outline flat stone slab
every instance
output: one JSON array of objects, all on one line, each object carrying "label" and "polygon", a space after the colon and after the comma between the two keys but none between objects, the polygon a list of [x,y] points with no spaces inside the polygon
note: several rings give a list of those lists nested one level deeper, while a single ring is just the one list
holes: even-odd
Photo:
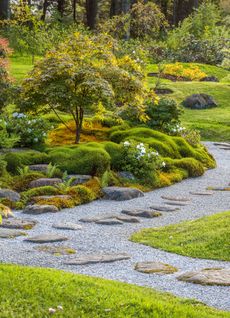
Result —
[{"label": "flat stone slab", "polygon": [[95,223],[97,221],[105,219],[116,218],[116,215],[112,214],[105,214],[103,215],[98,215],[91,217],[87,217],[79,219],[80,222],[89,223]]},{"label": "flat stone slab", "polygon": [[224,142],[214,142],[214,145],[218,146],[229,147],[230,147],[230,143]]},{"label": "flat stone slab", "polygon": [[190,191],[190,194],[194,195],[207,196],[213,195],[215,193],[208,191]]},{"label": "flat stone slab", "polygon": [[32,188],[40,187],[45,186],[52,186],[56,185],[60,183],[62,183],[62,179],[58,178],[40,178],[30,182],[29,187]]},{"label": "flat stone slab", "polygon": [[34,243],[39,243],[43,244],[44,243],[48,243],[59,242],[68,240],[68,238],[67,237],[55,234],[40,234],[42,235],[33,236],[35,237],[30,237],[24,240],[26,241]]},{"label": "flat stone slab", "polygon": [[48,164],[35,164],[33,165],[29,165],[29,169],[33,171],[46,172],[48,168]]},{"label": "flat stone slab", "polygon": [[33,204],[35,205],[30,205],[26,207],[25,208],[23,211],[24,214],[30,214],[35,215],[47,213],[55,213],[59,211],[57,207],[53,205],[39,205]]},{"label": "flat stone slab", "polygon": [[112,187],[106,187],[102,189],[104,194],[104,198],[108,200],[122,201],[129,200],[140,197],[144,197],[144,193],[138,189],[134,188]]},{"label": "flat stone slab", "polygon": [[166,264],[161,262],[151,261],[147,262],[140,262],[135,265],[135,270],[137,270],[137,271],[149,274],[151,273],[164,274],[171,274],[175,272],[177,272],[177,268],[174,267],[168,264]]},{"label": "flat stone slab", "polygon": [[20,201],[21,196],[20,195],[18,192],[8,189],[0,189],[0,199],[4,198],[9,200],[13,202],[17,202]]},{"label": "flat stone slab", "polygon": [[221,268],[206,268],[208,269],[203,269],[196,271],[192,271],[186,272],[178,276],[177,279],[183,281],[197,284],[206,285],[213,285],[230,286],[230,268],[225,268],[227,269]]},{"label": "flat stone slab", "polygon": [[24,236],[27,234],[24,232],[12,229],[0,229],[0,238],[4,238],[9,239],[14,238],[20,236]]},{"label": "flat stone slab", "polygon": [[128,223],[140,223],[140,221],[137,217],[133,216],[129,216],[124,214],[122,215],[117,216],[117,219],[123,222]]},{"label": "flat stone slab", "polygon": [[37,221],[28,219],[21,219],[15,218],[11,218],[9,219],[3,219],[1,224],[0,225],[1,228],[16,229],[28,230],[33,228],[37,223]]},{"label": "flat stone slab", "polygon": [[44,252],[57,256],[62,255],[66,255],[75,254],[76,252],[76,250],[72,248],[65,246],[57,246],[44,245],[40,246],[36,246],[33,248],[40,252]]},{"label": "flat stone slab", "polygon": [[208,190],[211,189],[209,190],[216,191],[230,191],[230,186],[226,186],[228,187],[209,187]]},{"label": "flat stone slab", "polygon": [[178,206],[187,206],[188,204],[188,202],[183,202],[177,201],[173,202],[175,201],[169,201],[167,202],[163,202],[167,205]]},{"label": "flat stone slab", "polygon": [[96,224],[107,225],[122,225],[123,223],[122,221],[117,219],[118,218],[110,218],[108,219],[102,219],[98,220],[95,222]]},{"label": "flat stone slab", "polygon": [[69,261],[65,262],[66,265],[83,265],[99,263],[107,263],[125,260],[130,259],[130,257],[128,254],[124,253],[117,253],[109,254],[111,253],[107,254],[90,254],[82,256],[77,257]]},{"label": "flat stone slab", "polygon": [[219,149],[226,150],[230,150],[230,147],[219,147]]},{"label": "flat stone slab", "polygon": [[156,211],[169,212],[173,212],[179,210],[179,208],[175,207],[173,207],[165,205],[154,205],[150,207],[152,209]]},{"label": "flat stone slab", "polygon": [[82,226],[78,224],[70,222],[62,222],[54,224],[51,226],[56,229],[65,230],[81,230],[82,228]]},{"label": "flat stone slab", "polygon": [[148,210],[137,209],[135,210],[122,210],[121,213],[124,214],[137,217],[150,218],[152,218],[157,217],[161,215],[161,213],[159,212]]},{"label": "flat stone slab", "polygon": [[163,196],[165,195],[161,196],[161,198],[167,200],[172,201],[187,202],[191,200],[191,199],[187,197],[173,196]]}]

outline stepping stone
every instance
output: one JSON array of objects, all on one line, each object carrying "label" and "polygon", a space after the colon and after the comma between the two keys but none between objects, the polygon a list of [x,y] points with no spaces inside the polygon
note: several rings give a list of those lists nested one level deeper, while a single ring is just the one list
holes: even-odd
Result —
[{"label": "stepping stone", "polygon": [[213,195],[215,193],[208,191],[190,191],[190,194],[194,195],[207,196]]},{"label": "stepping stone", "polygon": [[138,209],[136,210],[122,210],[121,213],[126,214],[132,216],[138,217],[151,218],[157,217],[161,215],[161,214],[162,213],[153,211],[147,210]]},{"label": "stepping stone", "polygon": [[175,206],[186,206],[189,204],[187,202],[183,202],[175,201],[177,202],[170,201],[168,202],[164,202],[165,204]]},{"label": "stepping stone", "polygon": [[108,219],[113,218],[111,219],[118,217],[114,214],[105,214],[103,215],[98,215],[91,217],[87,217],[79,219],[80,222],[91,223],[93,223],[97,221],[105,219]]},{"label": "stepping stone", "polygon": [[26,234],[27,233],[11,229],[0,229],[0,238],[5,238],[9,239],[14,238],[20,236],[25,236]]},{"label": "stepping stone", "polygon": [[230,187],[209,187],[208,190],[211,189],[209,190],[216,191],[230,191]]},{"label": "stepping stone", "polygon": [[117,219],[123,222],[128,223],[140,223],[140,221],[137,217],[125,215],[120,215],[116,217],[118,218]]},{"label": "stepping stone", "polygon": [[154,262],[140,262],[135,265],[135,270],[137,270],[137,271],[149,274],[151,273],[166,274],[170,274],[176,272],[177,272],[177,268],[174,267],[168,264],[165,264],[161,262],[152,261]]},{"label": "stepping stone", "polygon": [[214,142],[214,145],[219,146],[223,146],[230,147],[230,143],[224,142]]},{"label": "stepping stone", "polygon": [[184,197],[174,196],[176,197],[172,196],[164,196],[164,195],[160,197],[163,199],[167,199],[165,200],[184,202],[190,201],[190,198]]},{"label": "stepping stone", "polygon": [[0,189],[0,199],[7,199],[13,202],[19,202],[21,197],[19,193],[9,189]]},{"label": "stepping stone", "polygon": [[29,185],[30,188],[33,188],[45,186],[52,186],[56,185],[60,183],[62,183],[62,179],[58,178],[39,178],[39,179],[31,181]]},{"label": "stepping stone", "polygon": [[123,222],[115,218],[111,218],[107,219],[102,219],[98,220],[95,222],[96,224],[107,225],[122,225],[123,223]]},{"label": "stepping stone", "polygon": [[48,243],[59,242],[68,240],[68,238],[66,237],[55,234],[40,234],[42,235],[33,236],[35,237],[30,237],[24,240],[26,241],[34,243]]},{"label": "stepping stone", "polygon": [[53,224],[52,227],[56,229],[65,230],[81,230],[82,228],[82,226],[81,225],[69,222],[65,222],[61,223]]},{"label": "stepping stone", "polygon": [[219,147],[219,149],[226,150],[230,150],[230,147]]},{"label": "stepping stone", "polygon": [[45,245],[41,246],[37,246],[33,248],[40,252],[44,252],[57,256],[62,255],[66,255],[75,254],[76,252],[76,250],[72,248],[65,246],[55,246]]},{"label": "stepping stone", "polygon": [[9,219],[3,219],[1,225],[0,223],[0,227],[4,228],[13,229],[18,229],[29,230],[33,228],[37,223],[37,221],[26,219],[22,219],[13,218]]},{"label": "stepping stone", "polygon": [[108,200],[122,201],[126,200],[130,200],[136,198],[145,196],[144,195],[144,193],[138,189],[134,188],[116,187],[106,187],[102,189],[102,190],[104,194],[104,198]]},{"label": "stepping stone", "polygon": [[92,176],[90,175],[68,175],[67,177],[68,181],[69,179],[73,179],[72,183],[71,184],[72,186],[84,183],[90,180],[91,178],[92,180]]},{"label": "stepping stone", "polygon": [[47,213],[55,213],[59,211],[57,207],[53,205],[38,205],[34,204],[36,205],[30,205],[25,208],[22,213],[26,214],[30,214],[35,215]]},{"label": "stepping stone", "polygon": [[154,205],[150,207],[152,209],[157,211],[170,212],[176,211],[180,209],[176,207],[172,207],[164,205],[165,206],[161,205]]},{"label": "stepping stone", "polygon": [[29,169],[33,171],[46,172],[47,172],[48,164],[36,164],[34,165],[29,165]]},{"label": "stepping stone", "polygon": [[115,253],[111,254],[90,254],[82,256],[76,257],[76,258],[64,263],[64,264],[69,265],[82,265],[100,263],[107,263],[124,260],[130,259],[130,257],[128,254],[124,253]]},{"label": "stepping stone", "polygon": [[177,279],[183,281],[197,284],[206,285],[213,285],[230,286],[230,268],[206,268],[208,269],[203,269],[195,271],[186,272],[178,276]]}]

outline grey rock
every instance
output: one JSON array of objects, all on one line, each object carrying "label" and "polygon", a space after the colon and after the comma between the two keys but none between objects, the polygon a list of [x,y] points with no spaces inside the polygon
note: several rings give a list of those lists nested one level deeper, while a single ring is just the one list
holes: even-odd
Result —
[{"label": "grey rock", "polygon": [[161,215],[161,213],[159,212],[148,210],[141,209],[137,209],[135,210],[122,210],[121,213],[126,214],[132,216],[138,217],[151,218],[157,217]]},{"label": "grey rock", "polygon": [[98,215],[91,217],[87,217],[79,219],[80,222],[89,223],[93,223],[97,221],[105,219],[116,218],[116,215],[114,214],[105,214],[103,215]]},{"label": "grey rock", "polygon": [[82,265],[100,263],[106,263],[124,260],[130,259],[130,257],[128,254],[124,253],[117,253],[119,254],[114,253],[112,254],[90,254],[82,256],[77,257],[69,261],[65,262],[65,264],[70,265]]},{"label": "grey rock", "polygon": [[141,191],[135,188],[131,188],[113,187],[105,187],[104,189],[103,187],[104,198],[108,200],[122,201],[126,200],[130,200],[136,198],[145,196],[143,195],[145,194]]},{"label": "grey rock", "polygon": [[82,228],[82,226],[78,224],[70,222],[59,222],[61,223],[53,224],[52,227],[56,229],[67,230],[81,230]]},{"label": "grey rock", "polygon": [[186,197],[174,196],[168,196],[162,195],[161,198],[164,199],[171,201],[178,201],[185,202],[190,201],[190,198]]},{"label": "grey rock", "polygon": [[37,223],[37,221],[28,219],[24,219],[13,218],[9,219],[3,219],[1,225],[0,223],[0,227],[4,228],[13,229],[19,229],[28,230],[33,228]]},{"label": "grey rock", "polygon": [[188,97],[183,101],[183,105],[188,108],[193,109],[206,109],[210,108],[217,107],[217,105],[213,98],[209,95],[205,94],[194,94]]},{"label": "grey rock", "polygon": [[126,171],[121,171],[117,173],[119,177],[129,180],[135,180],[135,176],[130,172]]},{"label": "grey rock", "polygon": [[175,207],[173,207],[165,205],[164,206],[162,205],[154,205],[150,207],[152,209],[158,211],[169,212],[173,212],[179,210],[179,208]]},{"label": "grey rock", "polygon": [[206,285],[213,285],[230,286],[230,268],[206,268],[208,269],[203,269],[194,271],[186,272],[182,274],[177,277],[178,280],[184,281],[197,284]]},{"label": "grey rock", "polygon": [[9,239],[14,238],[19,236],[23,236],[27,234],[24,232],[19,231],[12,229],[0,229],[0,238],[4,238]]},{"label": "grey rock", "polygon": [[150,262],[140,262],[135,265],[135,270],[137,270],[137,271],[150,274],[150,273],[167,274],[171,274],[177,271],[177,268],[174,267],[168,264],[163,263],[161,262],[154,261]]},{"label": "grey rock", "polygon": [[187,202],[183,202],[175,201],[176,202],[172,201],[167,201],[169,202],[164,202],[165,204],[175,206],[186,206],[189,204]]},{"label": "grey rock", "polygon": [[123,222],[115,218],[111,218],[107,219],[102,219],[98,220],[95,222],[96,224],[107,225],[122,225],[123,223]]},{"label": "grey rock", "polygon": [[133,216],[124,215],[121,215],[117,216],[117,219],[123,222],[130,223],[140,223],[140,221],[137,217]]},{"label": "grey rock", "polygon": [[219,79],[217,77],[213,76],[207,76],[203,78],[199,81],[212,82],[219,82]]},{"label": "grey rock", "polygon": [[226,147],[230,147],[230,143],[226,142],[215,142],[214,145],[219,146]]},{"label": "grey rock", "polygon": [[48,243],[59,242],[68,240],[68,238],[67,237],[55,234],[51,234],[47,233],[49,234],[43,234],[32,237],[30,237],[24,240],[33,243],[41,243],[39,244]]},{"label": "grey rock", "polygon": [[75,254],[76,252],[76,250],[70,247],[66,246],[57,246],[44,245],[40,246],[35,246],[34,249],[40,252],[43,252],[58,256],[61,255],[66,255]]},{"label": "grey rock", "polygon": [[0,189],[0,196],[1,200],[3,198],[5,198],[13,202],[17,202],[20,201],[20,194],[12,190],[8,189]]},{"label": "grey rock", "polygon": [[30,170],[35,171],[43,172],[47,172],[48,164],[37,164],[33,165],[30,165],[29,168]]},{"label": "grey rock", "polygon": [[26,206],[24,210],[23,211],[24,214],[30,214],[35,215],[47,213],[55,213],[59,211],[57,207],[53,205],[37,205],[36,204],[32,205]]},{"label": "grey rock", "polygon": [[67,179],[73,179],[72,183],[71,184],[72,186],[84,183],[90,180],[91,178],[92,180],[92,176],[90,175],[69,175],[68,174]]},{"label": "grey rock", "polygon": [[59,178],[40,178],[30,182],[29,187],[32,188],[40,187],[45,186],[54,186],[60,183],[62,183],[62,180]]},{"label": "grey rock", "polygon": [[213,192],[209,191],[190,191],[190,194],[195,195],[206,196],[210,196],[214,194]]}]

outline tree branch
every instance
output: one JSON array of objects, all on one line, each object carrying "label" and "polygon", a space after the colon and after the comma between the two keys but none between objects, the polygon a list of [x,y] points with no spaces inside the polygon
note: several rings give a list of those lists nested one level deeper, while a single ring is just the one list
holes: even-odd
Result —
[{"label": "tree branch", "polygon": [[51,106],[50,106],[53,111],[58,118],[63,124],[70,132],[74,133],[74,131],[70,128],[69,128],[65,122],[64,122],[55,109],[56,108],[54,108]]}]

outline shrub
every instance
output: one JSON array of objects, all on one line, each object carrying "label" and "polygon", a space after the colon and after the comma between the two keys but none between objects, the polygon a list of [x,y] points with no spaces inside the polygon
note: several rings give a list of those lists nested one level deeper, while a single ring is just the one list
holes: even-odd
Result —
[{"label": "shrub", "polygon": [[4,161],[2,157],[0,157],[0,177],[1,177],[5,174],[6,170],[6,168],[7,164],[5,160]]},{"label": "shrub", "polygon": [[49,159],[48,154],[35,151],[24,151],[22,152],[13,152],[7,153],[4,157],[4,159],[7,163],[7,169],[9,172],[16,173],[18,168],[27,165],[37,164],[44,163],[49,163]]},{"label": "shrub", "polygon": [[53,149],[49,153],[49,155],[53,164],[57,164],[62,171],[66,171],[71,174],[71,173],[76,174],[88,174],[93,176],[96,175],[101,175],[109,168],[110,164],[110,157],[108,153],[103,149],[99,147],[97,148],[90,146],[79,146],[72,149],[62,147]]},{"label": "shrub", "polygon": [[85,183],[84,182],[84,186],[88,188],[92,191],[94,195],[94,199],[100,198],[102,196],[101,185],[100,180],[97,178],[95,177],[91,179]]},{"label": "shrub", "polygon": [[179,79],[181,77],[193,81],[198,81],[207,76],[207,74],[200,70],[198,66],[190,64],[189,67],[185,67],[181,64],[177,62],[177,63],[172,64],[168,64],[164,65],[163,72],[163,74],[167,74],[172,75]]},{"label": "shrub", "polygon": [[70,195],[76,199],[81,203],[87,203],[93,201],[95,197],[93,192],[90,188],[83,185],[79,185],[72,187],[69,192]]}]

